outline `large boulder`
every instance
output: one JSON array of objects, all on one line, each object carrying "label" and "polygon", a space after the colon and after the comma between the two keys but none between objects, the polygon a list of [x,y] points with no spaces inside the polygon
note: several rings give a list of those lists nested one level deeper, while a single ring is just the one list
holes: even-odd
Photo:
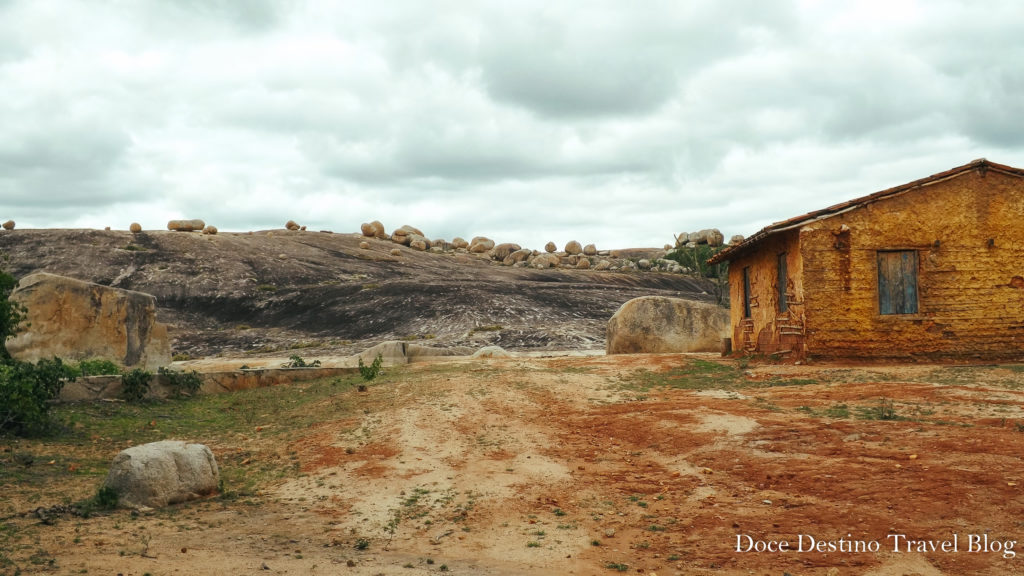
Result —
[{"label": "large boulder", "polygon": [[587,256],[597,256],[598,252],[594,244],[589,244],[583,247],[583,254]]},{"label": "large boulder", "polygon": [[583,247],[577,240],[573,240],[568,242],[565,246],[565,252],[570,255],[577,255],[583,253]]},{"label": "large boulder", "polygon": [[537,256],[530,261],[530,266],[539,269],[544,269],[554,267],[558,267],[560,263],[560,257],[556,254],[546,253]]},{"label": "large boulder", "polygon": [[409,245],[414,236],[425,238],[423,232],[416,228],[409,225],[403,225],[402,227],[395,230],[391,236],[391,240],[396,243],[404,245]]},{"label": "large boulder", "polygon": [[494,241],[486,237],[479,236],[474,238],[470,241],[469,250],[472,253],[484,253],[490,251],[495,245]]},{"label": "large boulder", "polygon": [[554,253],[557,249],[557,247],[554,242],[549,241],[545,245],[545,251],[548,253]]},{"label": "large boulder", "polygon": [[170,220],[167,225],[168,230],[184,232],[201,231],[205,226],[205,222],[200,219],[192,219],[190,220]]},{"label": "large boulder", "polygon": [[468,249],[470,244],[464,239],[460,237],[456,237],[452,239],[451,245],[453,249]]},{"label": "large boulder", "polygon": [[409,239],[408,244],[410,248],[420,251],[426,251],[430,246],[430,241],[424,237],[419,235],[414,234],[410,234],[407,239]]},{"label": "large boulder", "polygon": [[28,308],[26,328],[7,342],[7,350],[17,359],[32,362],[56,356],[69,360],[96,358],[108,359],[126,367],[137,366],[152,370],[170,363],[171,357],[167,326],[156,321],[156,300],[152,295],[109,287],[47,273],[35,273],[21,279],[10,298]]},{"label": "large boulder", "polygon": [[503,261],[511,254],[521,249],[520,245],[513,243],[503,243],[497,245],[489,251],[492,259],[499,261]]},{"label": "large boulder", "polygon": [[688,242],[696,244],[706,244],[712,247],[722,246],[724,242],[724,235],[717,229],[706,229],[688,234]]},{"label": "large boulder", "polygon": [[122,451],[115,457],[103,486],[112,489],[118,494],[119,504],[123,506],[157,508],[194,499],[217,492],[219,481],[219,469],[211,450],[205,445],[168,440],[135,446]]},{"label": "large boulder", "polygon": [[532,251],[528,249],[519,249],[508,255],[503,261],[503,265],[509,266],[525,261],[532,256]]},{"label": "large boulder", "polygon": [[626,301],[609,321],[607,327],[607,354],[640,353],[709,352],[718,352],[721,348],[721,338],[728,329],[729,311],[713,304],[681,299],[658,296],[647,296]]},{"label": "large boulder", "polygon": [[361,234],[366,237],[371,237],[379,239],[388,239],[389,237],[383,224],[379,221],[376,220],[371,222],[361,224]]}]

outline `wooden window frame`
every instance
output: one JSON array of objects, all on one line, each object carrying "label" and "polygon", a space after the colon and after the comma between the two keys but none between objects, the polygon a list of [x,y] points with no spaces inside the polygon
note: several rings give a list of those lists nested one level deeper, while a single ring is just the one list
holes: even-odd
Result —
[{"label": "wooden window frame", "polygon": [[[911,317],[920,314],[920,257],[918,249],[895,249],[877,250],[876,255],[877,281],[876,292],[878,307],[878,314],[883,317]],[[899,255],[898,261],[893,255]]]},{"label": "wooden window frame", "polygon": [[787,252],[781,252],[777,258],[778,295],[778,311],[781,313],[788,311],[788,302],[786,294],[788,279],[788,271]]}]

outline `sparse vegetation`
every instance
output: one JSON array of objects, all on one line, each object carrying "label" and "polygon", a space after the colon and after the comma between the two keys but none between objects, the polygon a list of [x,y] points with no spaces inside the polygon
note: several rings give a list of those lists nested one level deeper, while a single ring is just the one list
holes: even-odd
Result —
[{"label": "sparse vegetation", "polygon": [[876,406],[862,407],[857,407],[857,412],[858,418],[868,420],[883,420],[887,421],[896,420],[902,420],[906,418],[897,415],[893,400],[884,398],[881,398]]},{"label": "sparse vegetation", "polygon": [[319,367],[321,364],[320,360],[314,360],[308,363],[305,359],[298,355],[291,355],[288,362],[282,364],[282,367],[289,368],[298,368]]},{"label": "sparse vegetation", "polygon": [[693,247],[680,246],[672,250],[665,255],[665,259],[676,261],[681,265],[694,271],[694,274],[700,278],[710,279],[714,283],[716,290],[716,301],[721,305],[727,304],[728,294],[728,263],[710,265],[706,262],[713,256],[728,246],[712,247],[706,244],[699,244]]},{"label": "sparse vegetation", "polygon": [[196,394],[202,386],[202,381],[197,371],[181,372],[168,369],[164,367],[159,367],[158,372],[163,378],[165,382],[170,388],[172,397],[192,396]]},{"label": "sparse vegetation", "polygon": [[121,381],[122,385],[121,398],[128,402],[137,402],[142,400],[149,393],[153,376],[153,374],[141,368],[136,368],[121,375]]},{"label": "sparse vegetation", "polygon": [[364,365],[361,355],[358,359],[358,369],[363,380],[368,382],[374,380],[379,375],[383,361],[382,354],[378,353],[377,355],[369,366]]}]

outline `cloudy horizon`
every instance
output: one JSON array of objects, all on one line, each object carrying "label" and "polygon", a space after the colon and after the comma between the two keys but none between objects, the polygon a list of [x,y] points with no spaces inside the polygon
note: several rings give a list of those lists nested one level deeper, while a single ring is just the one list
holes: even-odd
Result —
[{"label": "cloudy horizon", "polygon": [[662,246],[676,233],[707,228],[748,236],[770,223],[914,180],[981,158],[1024,167],[1024,133],[1014,121],[1024,113],[1023,4],[1015,2],[913,1],[646,2],[641,9],[621,2],[316,2],[300,0],[122,1],[0,0],[0,126],[0,220],[14,219],[20,228],[127,228],[130,221],[161,230],[171,218],[201,218],[226,232],[279,228],[290,218],[315,230],[357,232],[362,221],[381,220],[389,230],[409,223],[433,238],[484,236],[534,247],[573,239],[606,247]]}]

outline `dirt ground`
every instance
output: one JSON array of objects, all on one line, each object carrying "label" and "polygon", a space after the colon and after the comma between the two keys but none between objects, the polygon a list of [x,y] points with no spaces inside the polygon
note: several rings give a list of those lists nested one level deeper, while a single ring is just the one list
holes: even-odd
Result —
[{"label": "dirt ground", "polygon": [[839,365],[730,367],[740,378],[714,385],[715,372],[693,389],[671,388],[673,370],[718,359],[699,355],[632,355],[444,361],[403,366],[399,378],[350,394],[357,410],[312,426],[287,446],[267,446],[259,430],[211,445],[219,460],[241,451],[258,455],[277,450],[295,459],[299,472],[264,487],[256,499],[245,501],[206,500],[136,517],[124,512],[67,522],[36,532],[34,546],[53,553],[52,565],[21,566],[27,572],[70,574],[470,574],[491,575],[638,574],[903,575],[1024,574],[1024,466],[1024,369],[1020,366],[847,366]]}]

